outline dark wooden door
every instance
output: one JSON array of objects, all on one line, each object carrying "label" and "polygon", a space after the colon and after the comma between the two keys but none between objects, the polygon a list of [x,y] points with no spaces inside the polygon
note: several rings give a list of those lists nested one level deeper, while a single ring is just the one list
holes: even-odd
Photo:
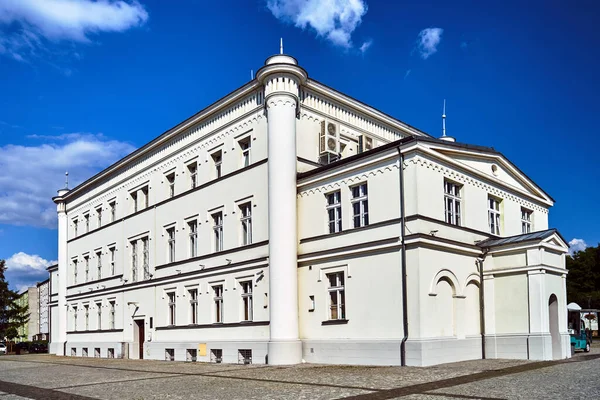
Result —
[{"label": "dark wooden door", "polygon": [[138,329],[139,355],[139,359],[143,359],[144,341],[145,341],[144,320],[136,320],[136,322]]}]

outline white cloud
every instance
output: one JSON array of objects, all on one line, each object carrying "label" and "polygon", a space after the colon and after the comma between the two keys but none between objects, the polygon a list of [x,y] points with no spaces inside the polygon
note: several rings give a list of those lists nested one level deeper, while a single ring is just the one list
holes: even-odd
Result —
[{"label": "white cloud", "polygon": [[44,141],[38,146],[8,145],[0,147],[0,224],[22,225],[52,228],[56,228],[56,207],[51,199],[64,184],[64,172],[69,171],[70,187],[73,187],[134,150],[134,147],[127,143],[109,139],[101,135],[79,133],[61,135],[56,137],[40,135],[36,138]]},{"label": "white cloud", "polygon": [[369,41],[366,41],[361,45],[359,49],[362,54],[363,52],[363,54],[372,46],[373,42],[372,40],[367,40]]},{"label": "white cloud", "polygon": [[439,28],[426,28],[421,31],[418,36],[417,43],[417,47],[420,54],[423,59],[426,59],[432,55],[437,52],[437,48],[442,39],[443,29]]},{"label": "white cloud", "polygon": [[37,56],[47,52],[45,44],[49,41],[55,43],[63,40],[86,43],[91,41],[90,36],[103,32],[122,32],[134,27],[143,25],[148,19],[148,13],[137,0],[0,0],[0,54],[5,54],[18,61],[26,61],[26,58]]},{"label": "white cloud", "polygon": [[37,255],[31,255],[23,252],[19,252],[14,254],[6,260],[6,265],[7,269],[6,273],[6,277],[11,287],[21,293],[28,287],[32,286],[39,282],[43,281],[49,277],[46,268],[57,263],[57,260],[47,260]]},{"label": "white cloud", "polygon": [[367,11],[367,3],[363,0],[267,0],[267,7],[276,18],[288,23],[292,23],[297,27],[304,29],[309,27],[315,30],[318,35],[327,39],[335,45],[347,48],[352,47],[351,35],[360,24]]},{"label": "white cloud", "polygon": [[573,256],[576,252],[585,250],[588,246],[586,242],[582,239],[575,238],[568,242],[570,247],[569,252]]}]

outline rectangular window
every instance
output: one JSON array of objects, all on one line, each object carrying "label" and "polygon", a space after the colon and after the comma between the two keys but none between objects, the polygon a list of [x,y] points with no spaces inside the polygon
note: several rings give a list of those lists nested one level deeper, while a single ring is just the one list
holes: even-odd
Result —
[{"label": "rectangular window", "polygon": [[330,313],[329,318],[332,320],[345,319],[345,300],[344,277],[344,272],[336,272],[338,273],[326,274],[329,282],[329,288],[328,288],[330,303]]},{"label": "rectangular window", "polygon": [[170,198],[174,197],[175,193],[175,174],[174,172],[166,176],[167,181],[168,185],[169,193],[169,198]]},{"label": "rectangular window", "polygon": [[501,200],[490,196],[488,196],[488,221],[491,234],[500,235],[500,215],[501,217],[500,208],[500,204]]},{"label": "rectangular window", "polygon": [[214,319],[215,323],[223,323],[223,285],[217,285],[213,286],[214,298],[215,315]]},{"label": "rectangular window", "polygon": [[90,228],[90,218],[89,214],[85,214],[84,217],[85,228],[85,232],[88,233]]},{"label": "rectangular window", "polygon": [[212,155],[213,162],[214,164],[215,174],[215,178],[220,178],[222,175],[222,153],[223,152],[219,151],[213,154]]},{"label": "rectangular window", "polygon": [[242,235],[242,245],[248,245],[252,243],[252,224],[251,203],[247,203],[240,205],[240,211],[241,215],[240,219],[241,223]]},{"label": "rectangular window", "polygon": [[78,261],[79,260],[76,259],[72,260],[73,266],[73,284],[77,284],[78,272]]},{"label": "rectangular window", "polygon": [[211,354],[210,361],[214,363],[222,363],[222,349],[211,349]]},{"label": "rectangular window", "polygon": [[136,282],[137,280],[138,271],[137,252],[137,241],[133,241],[132,243],[131,241],[131,262],[132,282]]},{"label": "rectangular window", "polygon": [[253,315],[252,287],[252,281],[244,281],[246,282],[241,282],[242,294],[241,293],[242,298],[243,308],[243,321],[252,321]]},{"label": "rectangular window", "polygon": [[175,260],[175,227],[172,227],[167,229],[168,242],[168,262],[174,262]]},{"label": "rectangular window", "polygon": [[114,330],[115,328],[115,303],[114,301],[110,301],[109,304],[109,329]]},{"label": "rectangular window", "polygon": [[95,348],[94,351],[94,357],[96,358],[100,358],[100,348]]},{"label": "rectangular window", "polygon": [[214,247],[214,251],[217,252],[223,250],[223,212],[217,212],[219,213],[212,214],[213,222]]},{"label": "rectangular window", "polygon": [[195,257],[198,255],[197,250],[198,245],[197,236],[198,232],[197,231],[197,222],[198,221],[195,220],[188,222],[189,232],[189,253],[190,257]]},{"label": "rectangular window", "polygon": [[102,261],[101,252],[97,252],[96,254],[97,264],[97,279],[101,279],[102,277]]},{"label": "rectangular window", "polygon": [[368,194],[367,183],[362,184],[358,185],[351,188],[352,194],[352,198],[351,202],[353,211],[353,224],[355,228],[366,226],[369,224],[368,213]]},{"label": "rectangular window", "polygon": [[107,351],[107,358],[111,358],[113,359],[115,358],[114,349],[115,348],[108,348]]},{"label": "rectangular window", "polygon": [[78,234],[78,220],[76,219],[74,220],[73,221],[74,232],[74,236],[75,238]]},{"label": "rectangular window", "polygon": [[111,222],[114,222],[116,219],[116,201],[113,201],[109,203],[110,212],[111,216]]},{"label": "rectangular window", "polygon": [[78,307],[76,306],[73,307],[74,323],[74,331],[77,331],[78,325]]},{"label": "rectangular window", "polygon": [[460,196],[461,186],[455,183],[446,180],[444,183],[444,188],[445,216],[445,220],[447,223],[459,226],[461,225],[461,198]]},{"label": "rectangular window", "polygon": [[244,365],[252,364],[252,350],[250,349],[238,349],[238,364],[246,364]]},{"label": "rectangular window", "polygon": [[138,211],[138,199],[137,192],[133,192],[131,193],[130,194],[131,198],[133,207],[133,211],[134,213]]},{"label": "rectangular window", "polygon": [[197,187],[197,163],[195,162],[187,166],[190,176],[190,186],[192,189]]},{"label": "rectangular window", "polygon": [[102,329],[102,307],[101,303],[96,303],[97,313],[97,329],[100,330]]},{"label": "rectangular window", "polygon": [[96,209],[97,217],[97,225],[99,229],[102,225],[102,207],[98,207],[100,208]]},{"label": "rectangular window", "polygon": [[523,234],[530,233],[532,230],[532,215],[533,211],[523,208],[521,208],[521,218],[522,232]]},{"label": "rectangular window", "polygon": [[146,280],[150,279],[149,255],[149,241],[147,237],[143,238],[142,239],[143,261],[144,280]]},{"label": "rectangular window", "polygon": [[251,159],[250,160],[251,142],[251,137],[249,136],[239,141],[239,145],[241,150],[242,158],[242,167],[246,167],[250,165]]},{"label": "rectangular window", "polygon": [[342,231],[342,225],[341,202],[341,194],[340,190],[326,195],[327,203],[326,209],[328,216],[328,221],[329,233],[336,233]]},{"label": "rectangular window", "polygon": [[89,348],[86,347],[82,348],[82,357],[88,357],[88,349]]},{"label": "rectangular window", "polygon": [[88,331],[89,329],[89,305],[84,305],[85,317],[85,330]]},{"label": "rectangular window", "polygon": [[175,292],[172,292],[167,294],[168,298],[168,321],[169,325],[174,326],[176,322],[176,305],[175,301],[176,297]]},{"label": "rectangular window", "polygon": [[111,275],[114,275],[115,273],[115,253],[116,249],[114,247],[109,249],[110,255],[110,271]]},{"label": "rectangular window", "polygon": [[146,186],[141,189],[143,197],[143,204],[144,208],[148,208],[149,204],[149,190],[148,186]]},{"label": "rectangular window", "polygon": [[89,280],[89,256],[85,256],[84,258],[85,270],[85,282],[88,282]]},{"label": "rectangular window", "polygon": [[196,289],[190,289],[189,291],[190,305],[190,323],[193,324],[197,324],[198,319],[198,290]]}]

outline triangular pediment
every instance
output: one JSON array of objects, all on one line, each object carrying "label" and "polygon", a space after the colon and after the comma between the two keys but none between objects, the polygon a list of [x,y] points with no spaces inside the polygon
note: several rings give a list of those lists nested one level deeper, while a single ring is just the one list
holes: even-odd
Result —
[{"label": "triangular pediment", "polygon": [[468,170],[483,176],[493,181],[498,181],[503,184],[513,188],[530,196],[538,199],[549,205],[553,205],[553,199],[538,186],[512,163],[501,154],[496,152],[469,148],[463,149],[457,146],[432,144],[429,148],[444,157]]}]

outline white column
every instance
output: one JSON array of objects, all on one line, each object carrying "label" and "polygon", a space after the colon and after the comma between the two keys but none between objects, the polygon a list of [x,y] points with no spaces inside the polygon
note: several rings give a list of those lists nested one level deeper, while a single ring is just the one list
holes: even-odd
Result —
[{"label": "white column", "polygon": [[528,271],[529,307],[529,324],[530,328],[529,345],[529,355],[531,360],[552,360],[552,344],[550,336],[549,327],[548,299],[546,295],[545,284],[545,270],[536,270],[534,271]]},{"label": "white column", "polygon": [[56,334],[52,339],[52,346],[56,355],[65,355],[64,351],[65,347],[67,326],[67,307],[66,298],[68,271],[68,261],[67,240],[68,222],[67,220],[66,205],[64,201],[57,201],[58,225],[58,304],[57,315],[53,317],[52,324],[57,324]]},{"label": "white column", "polygon": [[268,190],[269,216],[269,252],[270,330],[271,336],[268,348],[269,364],[277,365],[294,364],[301,362],[302,356],[301,342],[299,341],[298,318],[297,248],[296,165],[296,113],[297,99],[292,93],[280,91],[271,94],[266,100],[268,116]]}]

